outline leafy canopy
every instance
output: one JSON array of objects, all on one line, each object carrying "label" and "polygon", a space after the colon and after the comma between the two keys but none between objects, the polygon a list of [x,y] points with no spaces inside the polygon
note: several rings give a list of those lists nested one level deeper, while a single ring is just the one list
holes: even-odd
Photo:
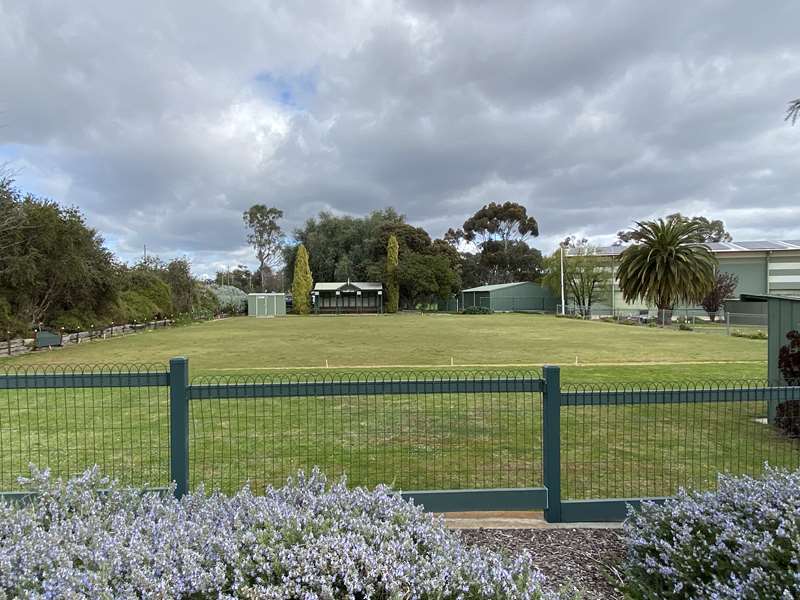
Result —
[{"label": "leafy canopy", "polygon": [[699,304],[709,292],[714,284],[717,262],[713,255],[703,243],[702,225],[695,221],[690,221],[673,216],[666,219],[638,222],[636,232],[637,243],[624,250],[620,256],[618,271],[619,286],[626,302],[643,301],[660,309],[671,309],[678,303]]},{"label": "leafy canopy", "polygon": [[281,256],[281,248],[283,244],[283,233],[277,221],[283,217],[283,210],[259,204],[255,204],[242,214],[245,225],[248,229],[247,241],[254,249],[258,260],[262,290],[266,287],[267,269],[275,266],[279,263]]},{"label": "leafy canopy", "polygon": [[[704,216],[686,217],[677,212],[666,217],[666,220],[675,220],[692,223],[696,224],[698,234],[704,242],[719,242],[732,241],[732,236],[728,233],[722,220],[710,220]],[[628,243],[641,241],[641,231],[637,228],[629,230],[622,230],[617,233],[619,243]]]}]

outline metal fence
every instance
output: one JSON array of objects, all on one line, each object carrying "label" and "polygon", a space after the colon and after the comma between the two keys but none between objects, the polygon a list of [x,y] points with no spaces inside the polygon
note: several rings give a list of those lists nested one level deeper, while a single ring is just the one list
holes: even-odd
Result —
[{"label": "metal fence", "polygon": [[435,490],[485,488],[523,488],[542,485],[542,404],[541,373],[451,372],[356,374],[333,377],[323,376],[194,378],[188,392],[190,403],[190,487],[202,482],[231,492],[249,480],[255,488],[282,484],[290,473],[318,466],[329,476],[347,475],[351,484],[372,486],[388,482],[403,490]]},{"label": "metal fence", "polygon": [[[600,307],[583,308],[572,305],[564,308],[563,314],[571,317],[590,320],[599,320],[629,325],[661,327],[733,336],[767,338],[768,314],[740,313],[721,311],[710,313],[701,309],[681,308],[668,311],[653,309],[615,309]],[[556,315],[562,315],[561,304],[556,307]]]},{"label": "metal fence", "polygon": [[98,464],[104,473],[130,485],[167,486],[170,480],[169,461],[169,374],[162,365],[110,365],[7,368],[0,370],[0,491],[19,491],[18,477],[29,473],[29,464],[50,468],[53,474],[63,476],[82,471],[88,466]]},{"label": "metal fence", "polygon": [[172,359],[169,370],[153,367],[53,368],[0,372],[0,490],[19,491],[16,477],[27,474],[29,462],[49,467],[55,475],[68,476],[96,463],[106,473],[130,485],[162,487],[175,480],[178,495],[199,484],[231,492],[248,482],[256,492],[268,485],[279,485],[298,470],[318,466],[331,477],[346,475],[351,485],[391,484],[432,511],[542,509],[552,522],[624,519],[626,503],[674,494],[678,488],[713,489],[718,473],[759,475],[765,461],[775,466],[800,467],[800,439],[788,437],[768,422],[769,409],[786,400],[800,400],[800,387],[769,387],[762,382],[706,383],[701,385],[595,386],[561,385],[559,367],[545,367],[542,372],[469,372],[358,374],[333,378],[310,375],[190,379],[187,359]]}]

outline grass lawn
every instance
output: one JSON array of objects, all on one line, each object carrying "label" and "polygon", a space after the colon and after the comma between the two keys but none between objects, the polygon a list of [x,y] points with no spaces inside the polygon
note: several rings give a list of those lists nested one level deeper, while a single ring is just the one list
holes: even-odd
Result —
[{"label": "grass lawn", "polygon": [[[171,356],[188,355],[192,374],[202,380],[221,376],[235,381],[257,376],[301,378],[307,373],[328,378],[370,366],[382,374],[427,370],[450,372],[451,358],[457,372],[502,369],[518,375],[544,363],[562,364],[564,382],[681,382],[765,377],[766,341],[530,315],[400,315],[385,316],[260,319],[236,318],[100,341],[1,361],[0,368],[50,364],[145,363],[164,365]],[[319,465],[330,475],[347,473],[352,483],[372,485],[386,481],[404,489],[541,486],[541,398],[521,393],[485,393],[194,401],[191,411],[190,460],[192,484],[203,482],[230,491],[250,479],[255,487],[280,482],[297,468]],[[800,443],[784,439],[755,419],[765,416],[763,402],[738,402],[678,408],[671,406],[570,407],[562,410],[562,458],[565,495],[574,498],[673,494],[678,485],[709,487],[718,471],[758,473],[764,460],[787,466],[798,466]],[[57,474],[69,474],[97,461],[105,472],[136,484],[164,484],[168,478],[168,396],[163,388],[0,391],[0,490],[16,488],[15,479],[31,462],[50,466]]]},{"label": "grass lawn", "polygon": [[766,342],[718,335],[556,318],[545,315],[507,314],[485,315],[414,314],[390,316],[290,317],[274,319],[235,318],[99,341],[0,361],[0,367],[39,364],[153,363],[165,364],[171,356],[189,356],[192,375],[238,375],[279,368],[323,368],[327,364],[331,369],[369,367],[392,370],[402,367],[447,367],[452,362],[457,366],[558,364],[564,366],[564,381],[606,381],[699,380],[733,378],[764,378],[766,374]]}]

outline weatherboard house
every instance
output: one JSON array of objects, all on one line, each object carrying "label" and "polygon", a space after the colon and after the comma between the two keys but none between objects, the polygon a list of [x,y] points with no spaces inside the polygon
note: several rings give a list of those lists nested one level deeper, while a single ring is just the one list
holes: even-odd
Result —
[{"label": "weatherboard house", "polygon": [[383,313],[383,285],[379,282],[353,282],[349,280],[345,282],[319,282],[315,284],[312,294],[313,310],[317,313]]}]

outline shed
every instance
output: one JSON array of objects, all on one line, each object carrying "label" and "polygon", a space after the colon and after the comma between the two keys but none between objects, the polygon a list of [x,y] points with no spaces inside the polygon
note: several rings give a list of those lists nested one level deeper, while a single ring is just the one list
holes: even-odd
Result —
[{"label": "shed", "polygon": [[463,290],[461,296],[461,304],[463,309],[475,306],[487,308],[493,311],[502,312],[555,312],[557,300],[550,291],[539,284],[532,282],[516,282],[503,284],[485,285]]},{"label": "shed", "polygon": [[284,293],[251,293],[247,295],[248,316],[261,317],[265,317],[286,316],[286,298]]},{"label": "shed", "polygon": [[[800,297],[794,296],[784,296],[760,294],[741,294],[741,300],[747,302],[759,302],[766,303],[768,319],[768,380],[770,385],[787,385],[778,365],[778,359],[781,348],[788,343],[787,334],[792,331],[800,331]],[[769,421],[772,422],[777,401],[772,401],[769,407]]]}]

